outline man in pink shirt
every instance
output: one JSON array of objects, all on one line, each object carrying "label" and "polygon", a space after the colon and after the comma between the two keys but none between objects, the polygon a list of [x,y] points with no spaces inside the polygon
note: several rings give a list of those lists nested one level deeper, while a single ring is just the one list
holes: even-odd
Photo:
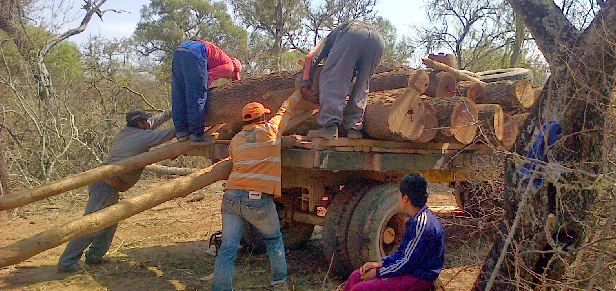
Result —
[{"label": "man in pink shirt", "polygon": [[198,39],[192,39],[181,43],[174,51],[172,69],[172,109],[174,123],[176,130],[176,136],[179,141],[190,139],[195,142],[209,142],[204,136],[206,102],[208,89],[212,81],[221,78],[227,78],[233,80],[240,80],[240,74],[242,70],[242,63],[236,58],[231,58],[220,48],[210,42]]}]

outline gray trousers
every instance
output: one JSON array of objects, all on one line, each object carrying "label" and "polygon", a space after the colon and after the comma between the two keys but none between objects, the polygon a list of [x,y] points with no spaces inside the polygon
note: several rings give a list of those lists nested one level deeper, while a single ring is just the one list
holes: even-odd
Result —
[{"label": "gray trousers", "polygon": [[[369,80],[377,66],[383,53],[384,45],[382,37],[374,28],[364,25],[350,24],[346,30],[340,31],[328,56],[320,76],[319,87],[320,108],[317,118],[318,123],[322,125],[341,124],[346,128],[360,130],[363,126],[364,111],[366,106],[369,87]],[[344,105],[353,77],[354,71],[357,71],[356,82],[347,105]]]},{"label": "gray trousers", "polygon": [[[109,248],[118,224],[116,224],[106,228],[70,241],[59,260],[58,266],[65,269],[69,268],[79,261],[85,249],[89,247],[85,255],[87,260],[96,260],[100,259],[105,255]],[[88,186],[89,193],[89,197],[84,215],[94,212],[117,203],[119,195],[117,190],[107,183],[103,181],[99,181]]]}]

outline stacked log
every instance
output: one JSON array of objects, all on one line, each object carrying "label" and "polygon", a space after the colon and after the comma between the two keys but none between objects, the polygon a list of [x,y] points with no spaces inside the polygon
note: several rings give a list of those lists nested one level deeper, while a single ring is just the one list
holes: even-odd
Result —
[{"label": "stacked log", "polygon": [[[535,94],[535,90],[529,82],[525,80],[506,80],[487,83],[482,87],[485,92],[483,102],[477,102],[480,103],[487,103],[500,104],[505,112],[512,113],[525,112],[533,105],[536,99]],[[467,93],[473,86],[476,87],[476,83],[465,81],[459,83],[459,89],[460,93]]]},{"label": "stacked log", "polygon": [[438,125],[440,129],[432,140],[434,142],[456,142],[464,144],[470,144],[475,138],[478,126],[478,113],[477,108],[474,102],[466,97],[456,96],[446,98],[426,96],[423,100],[434,110]]},{"label": "stacked log", "polygon": [[478,104],[477,107],[479,117],[481,132],[486,137],[488,141],[494,144],[499,143],[503,140],[504,134],[504,126],[505,116],[502,107],[498,104]]},{"label": "stacked log", "polygon": [[450,97],[456,95],[457,87],[457,82],[455,77],[450,73],[442,71],[432,70],[429,74],[429,78],[430,82],[424,93],[426,95],[432,97]]}]

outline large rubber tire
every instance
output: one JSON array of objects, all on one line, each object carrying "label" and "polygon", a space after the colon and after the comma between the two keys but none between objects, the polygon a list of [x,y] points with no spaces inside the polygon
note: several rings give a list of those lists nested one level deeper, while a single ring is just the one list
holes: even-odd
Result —
[{"label": "large rubber tire", "polygon": [[373,188],[364,195],[358,204],[354,211],[349,228],[347,245],[350,261],[352,268],[358,268],[364,263],[368,261],[378,261],[384,256],[394,253],[402,239],[405,228],[405,222],[409,215],[400,208],[399,203],[399,184],[384,184]]},{"label": "large rubber tire", "polygon": [[349,260],[347,245],[347,236],[354,209],[365,194],[379,182],[372,181],[365,181],[359,182],[355,181],[344,186],[343,189],[334,195],[323,223],[322,240],[325,260],[331,263],[331,271],[343,277],[348,277],[353,270]]},{"label": "large rubber tire", "polygon": [[[286,250],[296,249],[305,246],[309,241],[314,229],[314,225],[302,223],[294,221],[285,221],[281,220],[280,222],[284,245]],[[262,254],[267,251],[265,243],[257,228],[246,222],[240,244],[245,248],[254,254]],[[279,218],[283,206],[276,202],[277,209],[279,212]]]},{"label": "large rubber tire", "polygon": [[484,71],[476,73],[477,78],[485,82],[491,82],[507,80],[525,80],[531,83],[533,82],[533,74],[531,70],[523,68],[511,68],[507,69],[503,69]]}]

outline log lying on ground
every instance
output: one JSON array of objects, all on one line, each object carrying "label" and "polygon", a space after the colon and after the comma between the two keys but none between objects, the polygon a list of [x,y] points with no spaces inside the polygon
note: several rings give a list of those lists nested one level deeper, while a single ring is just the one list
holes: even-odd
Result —
[{"label": "log lying on ground", "polygon": [[[503,81],[491,82],[484,85],[485,95],[484,103],[500,104],[505,112],[525,112],[533,105],[536,99],[535,96],[535,92],[532,86],[528,81],[522,80],[507,80]],[[460,92],[466,92],[474,84],[471,82],[459,82]]]},{"label": "log lying on ground", "polygon": [[0,248],[0,267],[4,267],[18,263],[46,250],[50,249],[72,239],[101,230],[118,222],[167,201],[193,192],[217,181],[228,178],[232,168],[232,163],[231,159],[225,159],[207,168],[184,177],[177,178],[161,185],[157,185],[151,189],[139,195],[125,199],[120,202],[57,227],[44,231],[33,236],[16,242],[10,245]]},{"label": "log lying on ground", "polygon": [[454,76],[448,72],[432,70],[429,74],[429,78],[430,82],[429,85],[423,93],[428,96],[435,97],[450,97],[456,95],[457,89],[457,82]]},{"label": "log lying on ground", "polygon": [[502,107],[498,104],[476,104],[479,116],[480,123],[480,127],[482,131],[486,136],[489,142],[494,143],[499,143],[502,141],[504,134],[504,124],[505,116]]},{"label": "log lying on ground", "polygon": [[411,141],[416,139],[421,135],[423,128],[423,103],[417,92],[412,89],[397,89],[387,91],[371,93],[366,107],[363,132],[370,138],[382,140],[405,141]]},{"label": "log lying on ground", "polygon": [[478,126],[478,112],[475,103],[466,97],[458,96],[444,98],[434,97],[427,97],[423,99],[428,105],[434,108],[435,114],[438,120],[438,126],[442,128],[432,140],[436,142],[459,142],[463,144],[470,144],[475,138]]},{"label": "log lying on ground", "polygon": [[71,190],[85,186],[93,182],[105,179],[132,170],[144,167],[150,164],[167,159],[174,158],[195,149],[197,147],[188,142],[176,142],[126,159],[92,169],[55,182],[38,187],[6,195],[0,197],[0,210],[5,210],[15,208]]}]

